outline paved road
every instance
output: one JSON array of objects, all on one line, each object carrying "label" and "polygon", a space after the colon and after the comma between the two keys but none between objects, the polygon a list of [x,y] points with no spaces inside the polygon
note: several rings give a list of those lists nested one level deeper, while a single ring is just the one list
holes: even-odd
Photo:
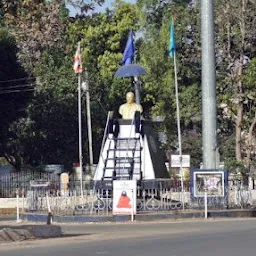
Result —
[{"label": "paved road", "polygon": [[[63,229],[67,237],[57,239],[49,239],[37,241],[32,241],[14,244],[4,245],[0,245],[0,255],[9,256],[34,256],[38,255],[43,256],[49,255],[60,256],[97,256],[101,255],[105,256],[166,256],[198,256],[202,255],[207,256],[233,256],[256,255],[256,244],[255,240],[256,234],[256,220],[252,219],[235,219],[237,220],[200,221],[180,223],[146,223],[124,224],[101,224],[71,225],[64,225]],[[77,235],[72,237],[68,237],[70,235]]]},{"label": "paved road", "polygon": [[16,218],[16,215],[0,215],[0,224],[2,220],[3,221],[12,221],[16,220],[17,216]]}]

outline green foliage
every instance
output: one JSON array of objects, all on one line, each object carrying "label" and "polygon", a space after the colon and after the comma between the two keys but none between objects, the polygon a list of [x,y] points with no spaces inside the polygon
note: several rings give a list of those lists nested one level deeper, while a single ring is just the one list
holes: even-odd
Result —
[{"label": "green foliage", "polygon": [[[142,83],[141,101],[143,106],[145,119],[159,117],[164,120],[160,125],[160,130],[167,134],[167,142],[162,148],[169,149],[177,149],[176,104],[174,82],[174,68],[173,59],[168,56],[170,21],[174,18],[175,26],[177,68],[183,154],[191,154],[191,167],[198,167],[201,161],[201,117],[200,16],[198,1],[180,0],[169,1],[147,0],[138,0],[136,6],[120,0],[115,1],[112,10],[107,10],[103,13],[92,13],[88,16],[87,12],[105,1],[69,0],[69,3],[80,8],[80,14],[73,18],[69,18],[67,10],[61,1],[28,0],[24,1],[5,0],[0,3],[0,53],[1,57],[0,68],[1,81],[22,78],[19,82],[0,83],[1,130],[0,156],[4,156],[18,169],[25,164],[37,165],[55,163],[65,164],[68,170],[73,162],[78,161],[77,79],[72,70],[72,63],[77,44],[81,40],[83,66],[88,70],[90,88],[95,162],[97,162],[107,111],[112,110],[117,111],[119,105],[124,101],[125,93],[133,89],[132,79],[114,78],[114,74],[120,65],[129,29],[133,29],[136,34],[136,61],[146,69],[147,73],[141,77]],[[226,163],[226,167],[245,173],[241,161],[236,161],[236,139],[239,133],[255,137],[254,121],[255,117],[255,79],[256,75],[255,42],[255,4],[251,1],[238,1],[219,0],[215,2],[216,13],[216,54],[218,117],[218,145],[222,158]],[[248,137],[242,136],[240,142],[243,161],[253,151],[255,144],[248,143]],[[31,86],[35,93],[25,91],[23,87],[19,93],[6,93],[9,87],[24,84]],[[88,161],[87,132],[83,129],[84,153],[84,161]],[[237,122],[237,110],[242,107],[242,122]],[[86,116],[83,110],[83,127],[86,127]],[[84,94],[82,105],[85,111],[85,99]]]},{"label": "green foliage", "polygon": [[23,69],[18,62],[16,56],[17,50],[14,38],[11,36],[6,27],[0,27],[0,53],[1,57],[0,64],[0,109],[1,109],[0,114],[1,125],[0,134],[0,156],[4,156],[8,158],[11,163],[18,166],[20,165],[19,161],[14,158],[12,154],[18,155],[15,148],[17,148],[14,142],[13,134],[10,128],[10,124],[21,117],[24,113],[24,108],[26,108],[28,100],[31,98],[31,91],[30,83],[34,84],[32,79],[26,78],[27,76]]},{"label": "green foliage", "polygon": [[52,47],[62,47],[62,40],[61,40],[64,29],[63,19],[66,18],[64,8],[62,1],[57,0],[47,1],[41,0],[11,1],[3,0],[4,6],[4,17],[6,25],[16,40],[17,47],[19,48],[18,56],[26,70],[29,72],[33,72],[37,62],[41,60],[41,55],[45,49],[48,49]]},{"label": "green foliage", "polygon": [[249,63],[245,69],[245,72],[243,77],[243,81],[245,92],[245,103],[251,111],[250,105],[255,111],[256,103],[256,89],[255,91],[256,85],[256,79],[255,81],[256,73],[256,57],[249,62]]},{"label": "green foliage", "polygon": [[73,50],[78,41],[81,41],[83,65],[88,70],[89,78],[91,101],[92,120],[93,128],[93,140],[94,156],[97,161],[107,115],[107,111],[114,111],[117,117],[118,106],[123,102],[126,92],[130,90],[133,86],[130,79],[126,79],[114,78],[114,74],[120,66],[121,61],[129,30],[132,28],[135,32],[137,28],[137,13],[134,6],[128,3],[121,1],[116,1],[113,10],[108,10],[104,13],[95,14],[91,16],[86,16],[76,19],[68,25],[67,37],[69,42],[68,47],[73,46]]},{"label": "green foliage", "polygon": [[[70,166],[76,159],[76,142],[75,137],[77,132],[76,122],[76,89],[75,80],[70,63],[71,57],[66,54],[65,49],[59,47],[59,36],[64,33],[62,22],[66,15],[62,5],[53,0],[50,5],[43,1],[27,1],[19,2],[9,1],[4,3],[4,15],[6,23],[6,30],[10,31],[13,36],[5,32],[0,41],[2,54],[0,72],[6,68],[12,73],[3,72],[1,90],[5,89],[4,94],[0,95],[2,108],[1,115],[2,128],[1,132],[0,155],[5,157],[18,171],[25,164],[37,165],[41,163],[63,163]],[[27,74],[17,63],[17,54],[22,65],[26,68]],[[27,88],[34,91],[33,99],[31,99],[31,92],[27,92]]]},{"label": "green foliage", "polygon": [[[3,154],[19,170],[23,164],[37,165],[54,163],[63,164],[69,169],[72,163],[78,161],[78,157],[77,86],[77,80],[72,69],[72,64],[77,42],[81,40],[83,52],[83,64],[89,72],[92,118],[94,140],[95,158],[97,159],[106,118],[106,114],[102,109],[109,110],[116,109],[124,95],[119,89],[123,86],[130,87],[130,81],[114,79],[113,75],[119,65],[130,28],[136,29],[136,16],[134,16],[134,6],[117,0],[114,11],[108,11],[104,14],[97,14],[93,16],[79,16],[69,22],[65,18],[65,9],[55,1],[45,5],[43,1],[37,6],[35,2],[27,1],[22,3],[7,2],[5,16],[8,22],[8,26],[14,34],[19,48],[19,58],[23,66],[36,78],[35,92],[23,116],[15,118],[11,122],[7,122],[8,132],[5,136],[6,140],[2,148]],[[87,135],[84,129],[83,135],[85,163],[88,159],[87,155]],[[44,30],[37,31],[40,22],[48,22]],[[83,110],[83,127],[87,127]],[[13,18],[16,14],[20,15],[18,21]],[[28,15],[24,14],[25,7],[30,7],[26,9]],[[83,109],[85,110],[85,104],[83,95]],[[48,18],[54,18],[50,22]],[[64,24],[68,25],[64,30]],[[57,19],[57,14],[61,14]],[[50,10],[54,11],[49,14]],[[31,26],[27,26],[28,22]]]},{"label": "green foliage", "polygon": [[104,13],[96,14],[92,16],[88,16],[81,20],[79,19],[74,22],[69,24],[68,34],[70,43],[74,45],[81,39],[81,45],[83,52],[83,62],[90,75],[90,83],[93,84],[92,89],[92,100],[101,99],[101,102],[105,109],[110,110],[117,109],[118,104],[122,101],[126,91],[130,89],[131,84],[129,79],[118,79],[114,78],[114,74],[119,67],[127,38],[128,32],[130,28],[136,30],[136,12],[133,5],[121,1],[117,1],[115,7],[112,11],[108,10]]},{"label": "green foliage", "polygon": [[27,114],[31,122],[28,128],[32,135],[26,142],[32,145],[33,151],[29,150],[25,155],[29,156],[28,163],[49,163],[65,164],[65,166],[71,168],[73,162],[77,161],[77,139],[78,135],[77,128],[77,98],[76,93],[77,83],[67,58],[65,52],[57,50],[51,53],[47,52],[43,53],[42,65],[38,66],[36,71],[38,79],[35,93],[33,99],[29,105],[27,110]]},{"label": "green foliage", "polygon": [[26,109],[26,113],[25,117],[21,117],[12,122],[9,127],[9,135],[5,145],[8,151],[9,160],[15,163],[17,169],[20,169],[21,165],[28,164],[32,165],[49,164],[65,164],[66,168],[71,169],[72,165],[77,159],[77,111],[76,84],[74,75],[70,66],[66,64],[67,59],[64,53],[59,51],[50,53],[44,51],[41,65],[36,68],[37,80],[34,96]]},{"label": "green foliage", "polygon": [[[251,144],[248,141],[248,136],[250,129],[254,122],[255,106],[255,89],[254,84],[249,73],[253,74],[253,59],[256,53],[255,40],[255,29],[254,20],[256,9],[255,1],[241,1],[237,0],[233,1],[219,0],[215,2],[216,6],[216,29],[217,33],[216,38],[217,66],[218,83],[217,88],[219,107],[219,120],[220,136],[225,137],[232,136],[233,132],[236,134],[235,155],[238,162],[248,157],[247,144]],[[252,147],[256,147],[255,143]],[[240,114],[242,111],[242,117]]]},{"label": "green foliage", "polygon": [[0,166],[4,166],[9,164],[7,160],[3,157],[0,157]]},{"label": "green foliage", "polygon": [[81,14],[87,13],[89,11],[94,10],[96,5],[101,5],[106,1],[102,0],[96,0],[92,1],[88,0],[66,0],[66,3],[76,8],[76,10],[79,9]]},{"label": "green foliage", "polygon": [[245,177],[249,174],[247,174],[247,169],[244,163],[240,161],[235,160],[237,159],[231,158],[232,159],[227,158],[226,160],[225,158],[225,169],[229,170],[232,174],[239,175],[243,176],[241,177]]},{"label": "green foliage", "polygon": [[173,59],[168,56],[170,33],[169,34],[171,18],[175,20],[175,26],[176,52],[178,84],[182,133],[183,140],[182,145],[183,151],[188,153],[197,152],[192,158],[193,166],[198,166],[201,161],[201,148],[200,143],[195,143],[193,149],[191,148],[190,141],[201,140],[198,136],[194,137],[187,132],[191,130],[198,131],[200,127],[201,117],[200,113],[201,107],[200,86],[200,68],[199,33],[198,29],[199,21],[198,5],[189,6],[187,1],[175,1],[171,2],[165,1],[159,3],[159,1],[150,1],[138,0],[137,5],[140,10],[140,21],[143,28],[143,37],[139,49],[140,63],[147,69],[147,73],[143,78],[143,105],[146,106],[146,117],[153,117],[160,116],[165,119],[162,128],[168,136],[166,148],[178,147],[177,139],[176,116],[176,104],[174,84],[174,72]]}]

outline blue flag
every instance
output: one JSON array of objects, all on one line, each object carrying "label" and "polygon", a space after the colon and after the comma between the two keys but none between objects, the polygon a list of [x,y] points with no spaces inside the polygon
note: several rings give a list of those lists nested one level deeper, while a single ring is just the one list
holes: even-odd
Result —
[{"label": "blue flag", "polygon": [[135,48],[134,43],[134,37],[132,29],[131,29],[129,33],[129,34],[125,49],[123,54],[122,65],[132,64],[134,59]]},{"label": "blue flag", "polygon": [[172,57],[173,57],[175,50],[176,47],[175,44],[174,28],[174,24],[173,20],[172,20],[170,28],[170,37],[169,52],[169,56]]}]

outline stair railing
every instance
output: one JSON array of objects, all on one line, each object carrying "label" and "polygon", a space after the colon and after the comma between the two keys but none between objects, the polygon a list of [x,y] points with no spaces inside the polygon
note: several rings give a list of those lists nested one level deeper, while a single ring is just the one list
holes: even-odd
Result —
[{"label": "stair railing", "polygon": [[[105,160],[103,156],[103,151],[106,140],[108,129],[110,117],[112,114],[112,113],[110,110],[108,113],[106,124],[104,131],[104,133],[102,141],[100,153],[99,158],[98,165],[100,164],[100,160],[102,159],[104,166],[105,164]],[[103,173],[103,179],[105,175],[105,174],[104,170]],[[95,191],[95,183],[94,186],[93,191]]]},{"label": "stair railing", "polygon": [[133,126],[135,123],[135,115],[134,115],[130,126],[131,128],[130,127],[130,132],[127,140],[128,144],[128,146],[126,150],[125,158],[123,163],[123,167],[121,175],[122,179],[123,177],[123,176],[125,165],[128,161],[127,160],[128,154],[129,148],[130,150],[129,144],[131,137]]},{"label": "stair railing", "polygon": [[100,154],[100,158],[103,157],[102,155],[104,147],[105,142],[106,140],[108,127],[110,118],[111,113],[112,114],[110,110],[108,113],[106,125],[104,130],[104,134],[101,146]]}]

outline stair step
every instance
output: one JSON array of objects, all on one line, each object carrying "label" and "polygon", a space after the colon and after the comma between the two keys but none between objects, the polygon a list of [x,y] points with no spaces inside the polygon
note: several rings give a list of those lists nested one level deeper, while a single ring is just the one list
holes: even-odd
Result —
[{"label": "stair step", "polygon": [[108,149],[108,151],[139,151],[143,148],[141,147],[139,148],[120,148],[112,149]]},{"label": "stair step", "polygon": [[139,157],[134,159],[122,158],[123,159],[117,158],[108,158],[105,160],[106,162],[109,161],[115,161],[117,163],[126,163],[128,164],[135,163],[139,164],[137,163],[141,163],[140,158],[141,157]]},{"label": "stair step", "polygon": [[132,144],[140,144],[140,141],[136,140],[117,140],[119,141],[115,141],[116,146],[117,145],[119,144],[124,145],[126,145],[129,144],[127,145]]},{"label": "stair step", "polygon": [[141,157],[139,156],[114,156],[116,157],[112,157],[108,158],[113,160],[116,159],[126,159],[130,160],[134,159],[138,159]]},{"label": "stair step", "polygon": [[115,178],[115,180],[130,180],[130,177],[118,177],[120,178]]},{"label": "stair step", "polygon": [[104,169],[108,170],[113,169],[121,170],[122,169],[131,169],[130,165],[129,167],[127,166],[123,167],[105,167]]},{"label": "stair step", "polygon": [[115,176],[104,176],[104,178],[110,178],[123,177],[128,177],[131,175],[127,173],[124,174],[120,174]]},{"label": "stair step", "polygon": [[121,141],[125,140],[130,141],[134,140],[138,140],[141,138],[137,137],[139,138],[135,137],[129,137],[131,138],[127,137],[123,137],[125,138],[113,138],[113,140],[117,141]]},{"label": "stair step", "polygon": [[141,164],[140,160],[139,159],[133,160],[126,160],[122,159],[124,160],[115,160],[116,167],[118,165],[124,165],[122,164],[128,165],[129,164],[130,165],[135,164],[133,165],[137,164],[135,165]]}]

